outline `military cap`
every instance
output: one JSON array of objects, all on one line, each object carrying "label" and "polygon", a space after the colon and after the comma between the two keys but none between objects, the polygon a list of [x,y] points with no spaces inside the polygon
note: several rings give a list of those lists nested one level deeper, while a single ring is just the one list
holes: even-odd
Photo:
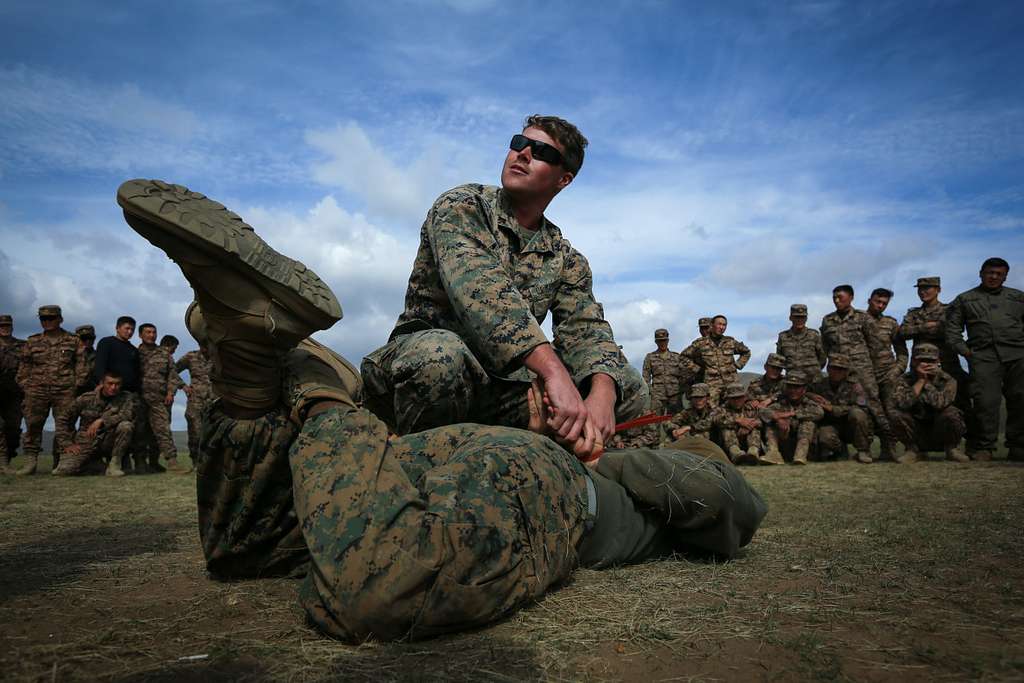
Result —
[{"label": "military cap", "polygon": [[939,287],[941,280],[939,276],[930,276],[928,277],[924,277],[918,278],[916,286],[917,288],[926,287]]},{"label": "military cap", "polygon": [[727,385],[724,391],[724,398],[728,399],[745,396],[747,392],[743,385],[737,382],[735,383],[731,383]]},{"label": "military cap", "polygon": [[828,356],[828,366],[838,368],[847,369],[851,368],[848,356],[841,353],[833,353]]},{"label": "military cap", "polygon": [[710,327],[712,323],[712,318],[708,317],[700,317],[698,323],[698,327]]},{"label": "military cap", "polygon": [[804,317],[808,316],[807,308],[806,304],[792,304],[790,307],[790,316]]},{"label": "military cap", "polygon": [[61,308],[57,305],[43,305],[38,308],[38,316],[62,316]]},{"label": "military cap", "polygon": [[772,366],[780,368],[785,369],[786,365],[786,361],[785,357],[779,354],[775,353],[769,353],[765,366]]},{"label": "military cap", "polygon": [[668,339],[669,335],[668,329],[660,328],[655,331],[654,336],[655,340]]},{"label": "military cap", "polygon": [[710,396],[710,386],[705,383],[696,383],[691,386],[689,393],[690,398],[705,397]]},{"label": "military cap", "polygon": [[95,337],[95,331],[93,325],[82,325],[75,328],[75,335],[81,337],[85,336],[90,337]]},{"label": "military cap", "polygon": [[11,315],[5,314],[0,316],[0,326],[13,326],[13,319]]},{"label": "military cap", "polygon": [[928,343],[919,343],[914,345],[913,350],[913,358],[925,360],[939,360],[940,356],[939,350],[936,345]]},{"label": "military cap", "polygon": [[791,372],[788,372],[785,378],[784,382],[786,385],[797,386],[806,386],[808,382],[804,373],[799,371],[795,371]]}]

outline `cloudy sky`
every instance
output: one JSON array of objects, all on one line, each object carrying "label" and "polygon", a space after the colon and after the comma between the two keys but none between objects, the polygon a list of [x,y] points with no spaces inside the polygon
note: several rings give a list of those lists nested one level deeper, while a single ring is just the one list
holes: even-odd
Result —
[{"label": "cloudy sky", "polygon": [[402,302],[422,220],[436,194],[463,182],[496,183],[509,138],[528,113],[554,113],[574,121],[590,140],[586,163],[576,181],[552,203],[547,214],[593,265],[596,292],[629,358],[639,366],[657,327],[668,327],[676,351],[695,337],[697,317],[722,312],[730,317],[729,333],[749,343],[759,369],[795,301],[809,304],[812,324],[831,309],[831,287],[851,282],[861,305],[873,287],[892,287],[896,317],[917,301],[913,283],[921,275],[941,275],[945,301],[975,284],[981,260],[997,254],[1011,261],[1010,286],[1024,287],[1024,93],[1018,72],[1024,60],[1024,6],[1017,2],[503,2],[484,0],[344,2],[186,1],[156,5],[114,2],[43,3],[7,0],[0,5],[0,311],[14,313],[18,337],[37,331],[36,306],[60,303],[68,327],[89,322],[108,335],[118,314],[128,313],[184,340],[182,352],[194,347],[181,322],[191,292],[175,267],[124,224],[113,196],[124,179],[151,176],[187,185],[225,203],[246,218],[273,246],[313,267],[339,295],[346,318],[320,338],[355,361],[385,341]]}]

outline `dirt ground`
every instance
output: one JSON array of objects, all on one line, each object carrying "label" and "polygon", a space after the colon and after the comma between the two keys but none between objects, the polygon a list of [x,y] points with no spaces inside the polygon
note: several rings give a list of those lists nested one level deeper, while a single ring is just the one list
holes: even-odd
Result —
[{"label": "dirt ground", "polygon": [[736,561],[718,564],[686,556],[607,571],[579,571],[568,586],[501,623],[480,631],[411,644],[366,643],[354,647],[324,639],[305,625],[292,579],[218,584],[205,578],[196,532],[193,478],[166,474],[115,479],[0,476],[0,678],[7,681],[60,680],[232,681],[239,680],[639,680],[850,680],[861,681],[1024,680],[1024,466],[1005,462],[954,464],[937,460],[915,465],[833,463],[744,470],[769,503],[770,513],[751,546]]}]

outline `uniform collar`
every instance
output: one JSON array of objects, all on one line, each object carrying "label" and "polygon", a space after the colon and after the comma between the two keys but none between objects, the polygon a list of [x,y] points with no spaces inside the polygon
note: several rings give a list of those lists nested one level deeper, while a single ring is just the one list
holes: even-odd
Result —
[{"label": "uniform collar", "polygon": [[[526,243],[520,244],[519,253],[529,253],[533,252],[546,253],[555,253],[552,241],[552,230],[554,226],[543,215],[538,230],[530,231],[522,227],[518,222],[511,208],[508,195],[499,187],[495,196],[494,205],[497,227],[502,228],[516,235],[517,240]],[[528,240],[524,240],[524,236],[531,233],[534,235]]]}]

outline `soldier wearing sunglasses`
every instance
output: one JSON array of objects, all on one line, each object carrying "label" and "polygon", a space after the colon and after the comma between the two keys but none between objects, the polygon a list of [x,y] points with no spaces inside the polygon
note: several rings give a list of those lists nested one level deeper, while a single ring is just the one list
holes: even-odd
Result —
[{"label": "soldier wearing sunglasses", "polygon": [[[407,288],[405,306],[387,344],[365,358],[362,367],[368,405],[400,435],[455,423],[469,422],[524,427],[530,418],[525,398],[533,375],[541,380],[550,410],[549,426],[560,440],[573,445],[577,453],[596,451],[611,438],[616,421],[639,415],[648,395],[639,374],[628,365],[593,294],[590,264],[543,214],[552,200],[574,180],[582,164],[587,141],[573,124],[553,116],[529,116],[521,133],[513,136],[501,171],[501,187],[474,184],[462,185],[442,194],[430,209],[421,230],[421,240]],[[539,325],[551,313],[553,337],[550,341]]]}]

